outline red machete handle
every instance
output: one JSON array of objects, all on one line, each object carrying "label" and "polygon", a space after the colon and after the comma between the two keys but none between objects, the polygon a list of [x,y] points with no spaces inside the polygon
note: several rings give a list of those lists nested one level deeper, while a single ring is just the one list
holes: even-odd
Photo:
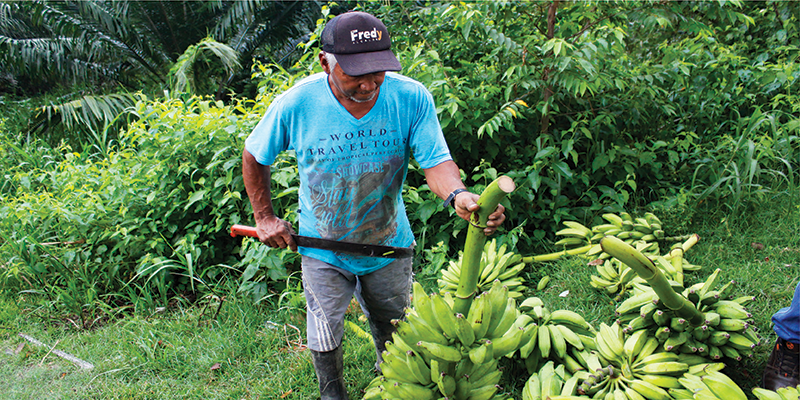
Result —
[{"label": "red machete handle", "polygon": [[256,227],[249,226],[236,224],[231,227],[231,237],[244,236],[258,238]]}]

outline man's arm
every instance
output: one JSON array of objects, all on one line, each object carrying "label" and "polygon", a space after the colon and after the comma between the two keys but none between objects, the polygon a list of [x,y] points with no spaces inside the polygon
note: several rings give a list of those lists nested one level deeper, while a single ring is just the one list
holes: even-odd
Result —
[{"label": "man's arm", "polygon": [[243,178],[245,186],[254,214],[258,236],[261,242],[271,247],[282,248],[290,248],[295,252],[298,248],[290,235],[293,231],[289,223],[277,217],[274,213],[271,200],[271,173],[270,166],[259,164],[254,157],[245,149],[243,153]]},{"label": "man's arm", "polygon": [[[461,179],[458,167],[453,161],[446,161],[434,167],[423,170],[425,174],[428,185],[434,193],[442,199],[446,199],[448,195],[457,189],[464,189],[465,187]],[[479,209],[477,202],[480,196],[476,194],[468,192],[463,192],[456,195],[453,201],[457,215],[468,221],[471,214]],[[504,208],[501,204],[497,208],[489,217],[487,223],[487,228],[483,229],[486,235],[490,235],[505,221]]]}]

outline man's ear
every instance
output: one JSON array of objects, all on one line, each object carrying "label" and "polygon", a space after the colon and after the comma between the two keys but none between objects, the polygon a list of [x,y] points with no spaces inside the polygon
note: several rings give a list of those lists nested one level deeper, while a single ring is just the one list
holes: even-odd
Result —
[{"label": "man's ear", "polygon": [[320,51],[319,55],[318,56],[321,67],[322,65],[323,71],[327,74],[329,74],[333,71],[330,71],[330,66],[327,59],[324,55],[324,52]]}]

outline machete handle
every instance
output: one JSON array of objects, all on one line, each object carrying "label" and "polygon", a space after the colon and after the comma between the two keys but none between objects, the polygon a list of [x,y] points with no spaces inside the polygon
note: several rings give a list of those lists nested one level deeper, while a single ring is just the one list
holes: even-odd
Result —
[{"label": "machete handle", "polygon": [[244,236],[258,238],[256,227],[249,226],[236,224],[231,227],[231,237]]}]

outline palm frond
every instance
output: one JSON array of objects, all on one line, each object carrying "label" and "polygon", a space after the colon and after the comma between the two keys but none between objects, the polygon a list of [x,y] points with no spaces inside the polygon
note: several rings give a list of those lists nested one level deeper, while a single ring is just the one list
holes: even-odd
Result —
[{"label": "palm frond", "polygon": [[239,54],[229,46],[219,42],[210,37],[204,39],[196,45],[190,46],[173,66],[170,72],[173,92],[191,92],[195,86],[193,75],[193,69],[195,64],[202,55],[207,54],[212,54],[220,60],[227,73],[231,74],[240,67],[239,60]]},{"label": "palm frond", "polygon": [[68,130],[78,127],[96,131],[101,130],[116,121],[120,115],[124,113],[136,103],[133,95],[126,93],[113,94],[96,96],[89,95],[61,104],[53,104],[41,107],[33,118],[30,131],[36,133],[43,133],[60,124]]}]

